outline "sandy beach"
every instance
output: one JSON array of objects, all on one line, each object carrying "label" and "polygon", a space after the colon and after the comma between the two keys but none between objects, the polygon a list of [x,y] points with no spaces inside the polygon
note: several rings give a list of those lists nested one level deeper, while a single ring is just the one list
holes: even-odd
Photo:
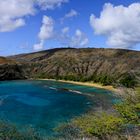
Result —
[{"label": "sandy beach", "polygon": [[44,80],[57,81],[61,82],[74,84],[88,86],[93,87],[100,88],[112,91],[113,92],[117,92],[117,89],[112,86],[104,86],[98,83],[86,82],[78,82],[74,81],[62,80],[48,79],[38,79],[40,80]]}]

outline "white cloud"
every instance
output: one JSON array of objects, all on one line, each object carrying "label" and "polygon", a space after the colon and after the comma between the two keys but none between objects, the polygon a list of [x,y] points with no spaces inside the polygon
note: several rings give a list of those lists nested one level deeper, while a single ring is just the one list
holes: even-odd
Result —
[{"label": "white cloud", "polygon": [[74,36],[71,38],[70,47],[76,47],[74,48],[81,47],[86,47],[88,45],[89,41],[85,34],[81,31],[82,30],[77,29]]},{"label": "white cloud", "polygon": [[3,1],[1,0],[0,3],[0,32],[4,32],[13,30],[26,24],[25,23],[25,22],[23,17],[27,15],[33,15],[35,11],[33,7],[33,5],[32,0],[3,0]]},{"label": "white cloud", "polygon": [[11,19],[6,19],[4,20],[0,19],[0,32],[5,32],[15,30],[17,28],[25,25],[25,23],[24,19],[20,18],[18,19],[13,19],[15,20]]},{"label": "white cloud", "polygon": [[39,44],[35,44],[34,46],[34,50],[39,50],[43,49],[44,43],[45,41],[50,39],[53,38],[54,34],[54,21],[51,17],[45,16],[43,16],[42,25],[40,29],[40,31],[38,35],[40,42]]},{"label": "white cloud", "polygon": [[67,34],[69,31],[69,27],[65,27],[61,30],[62,34]]},{"label": "white cloud", "polygon": [[124,7],[123,5],[117,6],[113,6],[112,4],[108,3],[106,4],[105,4],[102,12],[99,18],[96,18],[95,15],[92,14],[90,17],[90,22],[91,26],[94,30],[95,34],[99,35],[103,35],[107,36],[108,39],[107,42],[111,47],[120,48],[130,48],[137,44],[138,43],[140,43],[140,3],[134,3],[128,6],[129,7]]},{"label": "white cloud", "polygon": [[61,3],[65,3],[69,1],[67,0],[37,0],[37,4],[44,10],[49,9],[54,9],[55,7],[59,7],[63,4]]},{"label": "white cloud", "polygon": [[70,41],[70,38],[69,34],[70,28],[69,27],[65,27],[60,30],[61,31],[55,32],[55,34],[54,39],[59,42],[61,43],[59,44],[68,45]]},{"label": "white cloud", "polygon": [[61,23],[63,23],[65,19],[72,18],[78,16],[78,12],[76,10],[72,9],[66,14],[65,15],[64,17],[60,19]]},{"label": "white cloud", "polygon": [[50,39],[53,35],[54,26],[54,22],[52,18],[47,16],[44,16],[42,22],[42,26],[41,26],[39,35],[38,35],[40,40],[45,40]]},{"label": "white cloud", "polygon": [[35,51],[38,51],[43,49],[44,47],[44,41],[40,41],[40,43],[34,45],[33,48]]},{"label": "white cloud", "polygon": [[33,48],[35,51],[42,50],[44,47],[45,41],[52,40],[58,41],[61,44],[67,46],[76,48],[81,47],[86,47],[88,45],[89,41],[87,37],[82,31],[78,29],[76,30],[74,35],[71,36],[69,30],[70,32],[70,28],[69,27],[65,27],[58,31],[54,30],[54,21],[51,17],[45,16],[44,16],[42,21],[42,25],[40,29],[40,31],[38,35],[39,41],[39,43],[34,45]]},{"label": "white cloud", "polygon": [[86,35],[86,34],[81,31],[82,30],[77,29],[74,34],[75,35],[70,35],[69,30],[70,30],[69,27],[64,27],[61,31],[61,33],[57,33],[55,37],[61,44],[71,47],[75,48],[82,47],[82,48],[87,46],[89,42],[89,40]]},{"label": "white cloud", "polygon": [[70,9],[72,10],[63,17],[68,18],[70,18],[78,15],[78,12],[72,9]]},{"label": "white cloud", "polygon": [[69,1],[67,0],[0,0],[0,32],[6,32],[10,31],[15,30],[15,29],[25,25],[25,17],[27,16],[34,15],[36,13],[37,9],[36,7],[41,7],[39,8],[45,10],[49,9],[53,9],[58,6],[61,6],[62,3],[67,2]]}]

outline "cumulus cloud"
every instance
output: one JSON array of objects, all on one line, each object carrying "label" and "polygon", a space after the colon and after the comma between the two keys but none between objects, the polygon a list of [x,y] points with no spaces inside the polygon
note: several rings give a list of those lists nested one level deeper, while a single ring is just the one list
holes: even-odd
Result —
[{"label": "cumulus cloud", "polygon": [[55,33],[54,39],[59,42],[60,42],[60,44],[64,45],[68,45],[70,41],[70,37],[69,33],[70,29],[69,27],[65,27],[60,30],[56,32]]},{"label": "cumulus cloud", "polygon": [[89,42],[88,38],[86,36],[81,30],[77,29],[74,36],[71,38],[70,47],[86,47]]},{"label": "cumulus cloud", "polygon": [[39,44],[35,44],[34,46],[34,50],[39,50],[43,49],[44,43],[45,41],[50,39],[53,38],[54,34],[54,21],[51,17],[45,16],[43,16],[42,25],[40,29],[40,31],[38,35],[38,37],[40,41],[40,43]]},{"label": "cumulus cloud", "polygon": [[61,6],[62,3],[67,2],[69,1],[67,0],[0,0],[0,32],[6,32],[10,31],[15,30],[15,29],[25,25],[25,17],[27,16],[34,15],[36,13],[37,9],[36,7],[41,7],[39,8],[45,10],[49,9],[53,9],[58,6]]},{"label": "cumulus cloud", "polygon": [[33,48],[35,51],[42,50],[44,46],[44,41],[42,39],[39,43],[34,45]]},{"label": "cumulus cloud", "polygon": [[118,6],[113,6],[112,4],[109,3],[105,4],[99,18],[95,17],[96,16],[92,14],[90,17],[90,23],[96,35],[103,35],[107,36],[108,39],[107,42],[111,47],[120,48],[130,48],[137,44],[138,43],[140,43],[140,3],[134,3],[126,7],[122,5]]},{"label": "cumulus cloud", "polygon": [[69,31],[69,27],[65,27],[61,30],[62,34],[67,34]]},{"label": "cumulus cloud", "polygon": [[44,16],[42,21],[42,25],[40,29],[39,35],[38,35],[40,40],[45,40],[50,39],[53,35],[54,26],[54,22],[52,18],[47,16]]},{"label": "cumulus cloud", "polygon": [[76,10],[72,9],[67,13],[66,13],[64,17],[60,19],[61,21],[61,23],[63,23],[65,19],[72,18],[78,16],[78,12]]},{"label": "cumulus cloud", "polygon": [[33,48],[35,51],[42,50],[44,47],[45,42],[49,40],[53,40],[57,41],[61,44],[66,46],[78,48],[79,47],[86,47],[89,42],[89,41],[86,35],[81,30],[77,29],[74,34],[75,35],[70,35],[70,29],[69,27],[65,27],[60,30],[54,30],[54,21],[51,17],[45,16],[44,15],[42,22],[42,26],[40,27],[40,31],[38,35],[39,41],[39,43],[35,44],[33,47]]},{"label": "cumulus cloud", "polygon": [[86,35],[84,34],[86,33],[84,33],[79,29],[76,30],[74,34],[75,35],[70,36],[69,33],[69,29],[70,31],[69,27],[66,27],[61,30],[61,35],[57,36],[57,38],[60,42],[61,43],[64,45],[68,45],[67,46],[75,48],[82,47],[82,48],[87,46],[89,42],[89,41]]},{"label": "cumulus cloud", "polygon": [[70,18],[78,15],[78,12],[72,9],[71,10],[71,11],[65,15],[65,18]]},{"label": "cumulus cloud", "polygon": [[67,0],[37,0],[37,4],[44,10],[49,9],[54,9],[55,7],[59,7],[63,4],[61,3],[65,3],[69,1]]},{"label": "cumulus cloud", "polygon": [[2,19],[4,20],[0,19],[0,32],[6,32],[14,30],[17,28],[25,25],[25,23],[24,19],[20,18],[18,19],[13,19],[15,20],[11,19]]},{"label": "cumulus cloud", "polygon": [[27,15],[33,15],[35,11],[33,7],[33,4],[31,0],[3,0],[3,1],[1,0],[0,3],[0,32],[4,32],[13,30],[26,24],[25,23],[25,22],[23,17]]}]

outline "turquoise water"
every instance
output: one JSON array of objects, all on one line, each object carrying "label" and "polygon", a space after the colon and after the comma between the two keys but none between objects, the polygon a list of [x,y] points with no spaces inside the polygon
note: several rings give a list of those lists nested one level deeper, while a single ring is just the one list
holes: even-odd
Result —
[{"label": "turquoise water", "polygon": [[16,124],[20,128],[28,126],[35,128],[35,130],[43,134],[50,135],[54,135],[53,129],[61,123],[67,122],[74,117],[79,116],[97,107],[101,107],[107,109],[112,106],[112,104],[116,102],[117,98],[109,91],[101,89],[90,87],[64,83],[60,82],[48,81],[8,81],[4,82],[0,82],[0,119],[7,120],[12,123]]}]

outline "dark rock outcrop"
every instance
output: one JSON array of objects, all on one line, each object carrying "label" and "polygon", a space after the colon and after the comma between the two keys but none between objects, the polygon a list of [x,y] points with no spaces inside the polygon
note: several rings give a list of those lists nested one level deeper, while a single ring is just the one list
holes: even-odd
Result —
[{"label": "dark rock outcrop", "polygon": [[2,57],[0,57],[0,80],[14,80],[21,79],[25,79],[27,78],[26,74],[27,75],[25,71],[24,72],[25,67],[24,65],[17,62],[13,60]]},{"label": "dark rock outcrop", "polygon": [[24,74],[23,70],[22,66],[15,64],[16,65],[12,64],[12,65],[7,64],[3,64],[5,65],[0,65],[0,80],[11,80],[26,79],[27,78],[25,72]]}]

